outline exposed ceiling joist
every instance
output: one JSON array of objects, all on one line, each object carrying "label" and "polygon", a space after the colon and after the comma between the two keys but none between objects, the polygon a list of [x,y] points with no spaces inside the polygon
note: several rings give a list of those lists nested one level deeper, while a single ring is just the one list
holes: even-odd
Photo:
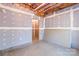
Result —
[{"label": "exposed ceiling joist", "polygon": [[53,6],[54,5],[56,4],[54,3],[50,4],[48,4],[48,5],[40,9],[40,12],[45,10],[48,9],[48,8]]},{"label": "exposed ceiling joist", "polygon": [[41,16],[45,16],[45,15],[55,12],[53,11],[57,11],[70,6],[74,5],[74,3],[70,4],[72,3],[60,3],[53,5],[53,6],[46,9],[40,12],[37,12],[36,14]]},{"label": "exposed ceiling joist", "polygon": [[45,6],[47,4],[45,3],[42,4],[35,9],[33,10],[35,11]]},{"label": "exposed ceiling joist", "polygon": [[[59,3],[61,4],[58,4],[49,8],[43,12],[45,13],[52,13],[52,12],[60,10],[73,5],[75,4],[63,3]],[[48,12],[48,11],[49,11],[50,12]]]},{"label": "exposed ceiling joist", "polygon": [[63,4],[61,3],[57,4],[56,4],[49,8],[45,10],[44,9],[44,13],[52,9],[53,12],[55,8],[56,9]]},{"label": "exposed ceiling joist", "polygon": [[40,12],[44,11],[55,5],[55,3],[51,4],[50,4],[45,7],[41,9],[40,8]]},{"label": "exposed ceiling joist", "polygon": [[65,8],[73,5],[77,3],[23,3],[18,5],[20,6],[18,7],[22,7],[32,10],[36,15],[40,16],[44,16],[48,14],[53,13],[55,11],[57,11]]}]

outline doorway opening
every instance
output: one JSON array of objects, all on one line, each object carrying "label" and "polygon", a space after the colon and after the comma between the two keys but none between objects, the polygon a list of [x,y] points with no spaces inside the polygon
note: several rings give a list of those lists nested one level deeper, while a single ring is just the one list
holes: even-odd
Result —
[{"label": "doorway opening", "polygon": [[32,42],[36,42],[39,41],[39,20],[34,20],[33,18],[32,23]]}]

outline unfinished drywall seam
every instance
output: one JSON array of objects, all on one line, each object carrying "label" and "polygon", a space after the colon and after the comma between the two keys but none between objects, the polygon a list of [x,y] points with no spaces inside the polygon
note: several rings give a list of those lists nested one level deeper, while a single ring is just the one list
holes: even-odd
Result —
[{"label": "unfinished drywall seam", "polygon": [[[6,49],[13,48],[16,46],[19,46],[20,45],[32,43],[32,24],[31,26],[32,20],[32,15],[28,14],[25,12],[17,10],[16,12],[16,9],[12,8],[12,9],[7,8],[6,6],[1,6],[0,4],[0,9],[1,7],[3,11],[3,9],[6,10],[7,13],[1,13],[1,17],[0,22],[1,22],[0,27],[0,37],[1,37],[0,41],[1,39],[0,44],[0,50]],[[5,21],[5,23],[2,22]],[[5,16],[7,17],[4,17]]]},{"label": "unfinished drywall seam", "polygon": [[5,9],[13,11],[22,13],[23,14],[31,15],[32,17],[33,14],[20,10],[13,8],[6,6],[5,6],[1,4],[0,5],[1,8],[5,8]]},{"label": "unfinished drywall seam", "polygon": [[40,40],[43,40],[44,36],[44,32],[45,26],[45,22],[44,18],[40,17],[39,16],[39,21],[40,29],[39,27],[40,31],[39,30],[40,34],[39,37],[40,35]]},{"label": "unfinished drywall seam", "polygon": [[[75,27],[73,26],[72,30],[79,30],[79,27]],[[73,15],[74,15],[74,12],[79,10],[79,8],[77,8],[73,10]],[[75,17],[73,16],[73,17]]]},{"label": "unfinished drywall seam", "polygon": [[44,29],[59,29],[64,30],[65,29],[70,30],[72,28],[68,27],[50,27],[52,28],[49,27]]},{"label": "unfinished drywall seam", "polygon": [[[72,24],[73,22],[73,12],[79,10],[79,8],[73,9],[73,5],[71,8],[70,6],[71,10],[66,11],[56,14],[55,15],[55,11],[53,15],[46,17],[45,18],[45,19],[53,17],[66,13],[70,12],[70,16],[72,20],[71,21],[71,27],[56,27],[51,29],[71,29],[72,27],[72,30],[79,30],[78,26],[77,28],[72,26],[74,25]],[[52,28],[47,28],[50,29]]]},{"label": "unfinished drywall seam", "polygon": [[69,10],[67,11],[66,11],[56,14],[51,15],[47,17],[44,17],[46,18],[44,19],[49,18],[61,15],[62,14],[70,12],[70,10]]},{"label": "unfinished drywall seam", "polygon": [[[61,30],[68,30],[69,32],[69,38],[67,40],[65,39],[67,42],[64,46],[64,44],[59,44],[66,47],[71,48],[70,37],[71,32],[70,34],[71,26],[65,27],[57,26],[59,27],[49,27],[45,29],[50,29]],[[70,17],[70,11],[72,10],[70,10],[56,14],[55,13],[51,16],[47,17],[45,17],[45,19],[50,20],[49,18],[51,18],[53,21],[53,17],[62,15],[63,14],[69,13],[69,17]],[[65,41],[63,39],[63,42],[61,40],[59,41],[63,43]],[[51,36],[52,37],[51,39],[51,41],[53,37]],[[67,20],[68,20],[68,19],[67,18]],[[69,20],[70,20],[71,19],[69,19]],[[69,24],[70,24],[70,23],[69,22]],[[51,30],[49,30],[49,31],[50,31]],[[50,39],[50,38],[49,37],[49,39]],[[55,41],[55,43],[56,43],[56,42]]]},{"label": "unfinished drywall seam", "polygon": [[[66,29],[70,30],[72,28],[70,27],[64,27],[58,26],[60,27],[46,27],[46,29]],[[64,12],[60,14],[55,14],[55,11],[54,14],[53,13],[52,17],[48,17],[51,18],[57,16],[61,16],[59,15],[63,14],[70,13],[70,10],[68,11],[64,13]],[[45,18],[43,19],[48,19],[46,18]],[[70,15],[71,14],[69,14],[69,15]]]},{"label": "unfinished drywall seam", "polygon": [[43,37],[42,35],[43,38],[41,39],[44,39],[45,27],[45,17],[44,19],[43,26],[44,24],[43,29]]},{"label": "unfinished drywall seam", "polygon": [[[53,20],[52,18],[56,16],[60,16],[61,14],[69,13],[68,17],[69,16],[69,20],[70,20],[70,26],[67,27],[52,27],[52,28],[49,27],[45,29],[60,29],[63,30],[64,29],[66,30],[66,29],[69,29],[70,32],[69,32],[69,38],[68,38],[69,39],[69,47],[68,48],[73,48],[72,45],[73,44],[73,33],[75,30],[79,30],[79,27],[76,26],[74,26],[74,20],[76,19],[74,18],[75,16],[74,15],[75,15],[75,11],[79,11],[79,6],[77,6],[77,8],[74,8],[74,6],[70,7],[69,10],[63,11],[61,13],[58,13],[58,14],[54,14],[50,16],[45,17],[46,20],[50,20],[50,18]],[[76,44],[79,42],[75,43]],[[76,38],[74,40],[76,40]],[[77,14],[76,14],[77,15]],[[78,16],[77,16],[78,17]],[[78,19],[78,18],[77,19]],[[68,20],[68,19],[67,19]]]},{"label": "unfinished drywall seam", "polygon": [[[56,14],[55,13],[52,15],[45,17],[45,20],[46,18],[50,18],[56,16],[56,15],[61,15],[61,14],[68,13],[68,12],[71,12],[71,10],[68,10],[68,11],[64,11],[62,13]],[[79,8],[73,9],[73,6],[69,8],[72,8],[72,11],[76,11],[76,10],[79,10]],[[54,15],[55,14],[55,15]]]},{"label": "unfinished drywall seam", "polygon": [[44,30],[45,28],[45,17],[44,19]]},{"label": "unfinished drywall seam", "polygon": [[0,27],[0,29],[18,29],[16,30],[21,29],[26,30],[31,29],[33,28],[29,27],[25,28],[27,27]]},{"label": "unfinished drywall seam", "polygon": [[70,25],[71,29],[70,30],[70,44],[71,46],[69,47],[72,47],[72,38],[73,26],[73,19],[74,21],[73,16],[74,18],[73,14],[73,10],[71,6],[70,13],[70,23],[71,21]]},{"label": "unfinished drywall seam", "polygon": [[73,9],[71,7],[70,12],[70,16],[71,24],[70,22],[71,29],[72,31],[73,27]]}]

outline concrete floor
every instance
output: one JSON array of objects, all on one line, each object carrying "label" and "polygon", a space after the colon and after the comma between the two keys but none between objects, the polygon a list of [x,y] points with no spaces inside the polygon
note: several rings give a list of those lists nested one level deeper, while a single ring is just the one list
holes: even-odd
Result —
[{"label": "concrete floor", "polygon": [[78,56],[79,55],[79,51],[75,49],[70,49],[66,48],[53,44],[51,44],[47,42],[40,41],[40,42],[35,43],[31,45],[24,48],[14,50],[6,52],[6,53],[3,54],[6,56],[76,56],[77,55]]}]

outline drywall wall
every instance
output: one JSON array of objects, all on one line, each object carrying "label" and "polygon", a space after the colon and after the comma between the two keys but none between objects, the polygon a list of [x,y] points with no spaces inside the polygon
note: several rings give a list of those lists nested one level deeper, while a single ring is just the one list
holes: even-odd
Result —
[{"label": "drywall wall", "polygon": [[50,43],[58,44],[58,45],[66,47],[70,47],[70,39],[69,41],[70,37],[70,30],[66,30],[56,29],[46,29],[45,32],[45,38],[44,39]]},{"label": "drywall wall", "polygon": [[79,50],[79,30],[73,30],[72,35],[72,41],[71,45],[72,43],[71,47],[74,48],[78,48]]},{"label": "drywall wall", "polygon": [[21,44],[26,44],[31,43],[32,40],[31,35],[31,30],[20,30],[14,29],[16,30],[9,29],[11,30],[7,29],[9,30],[2,30],[4,29],[0,30],[0,50],[1,50],[13,47],[23,45]]},{"label": "drywall wall", "polygon": [[[73,23],[73,27],[74,27],[78,28],[79,26],[79,10],[77,10],[73,12],[73,20],[74,18]],[[79,8],[79,7],[78,6],[78,8]]]},{"label": "drywall wall", "polygon": [[39,29],[39,40],[43,40],[44,38],[44,32],[45,26],[45,22],[44,18],[40,17],[39,20],[39,26],[40,24]]},{"label": "drywall wall", "polygon": [[[62,14],[49,18],[46,18],[45,21],[45,28],[46,28],[45,32],[45,36],[44,40],[49,41],[47,42],[53,43],[66,47],[70,48],[71,47],[70,44],[71,46],[70,37],[70,29],[66,29],[64,28],[69,28],[70,26],[70,12]],[[56,27],[61,27],[59,29]]]},{"label": "drywall wall", "polygon": [[20,45],[30,43],[32,43],[32,20],[31,15],[21,13],[11,10],[13,11],[3,8],[0,7],[0,50],[1,50],[9,48]]},{"label": "drywall wall", "polygon": [[58,45],[70,48],[71,47],[70,44],[71,46],[70,37],[70,32],[71,32],[69,28],[71,26],[70,21],[70,12],[69,12],[62,14],[54,16],[55,17],[46,18],[45,21],[45,29],[46,27],[45,31],[45,35],[44,38],[45,36],[44,40],[49,41],[47,42],[58,44]]},{"label": "drywall wall", "polygon": [[[74,48],[78,48],[79,50],[79,9],[73,12],[73,27],[74,29],[72,31],[72,43],[71,47]],[[75,8],[79,8],[79,4],[78,7]]]},{"label": "drywall wall", "polygon": [[78,40],[79,42],[78,36],[79,32],[78,34],[79,26],[78,28],[79,24],[78,25],[79,21],[78,23],[79,11],[79,4],[76,4],[76,5],[66,8],[56,12],[52,15],[51,16],[47,16],[45,19],[45,29],[46,27],[45,31],[44,35],[45,33],[44,38],[45,36],[44,40],[49,42],[50,43],[54,43],[65,47],[72,48],[70,47],[75,48],[79,48],[79,45]]},{"label": "drywall wall", "polygon": [[58,27],[70,27],[70,12],[66,12],[68,13],[61,14],[50,18],[46,18],[45,23],[45,28],[49,28]]}]

